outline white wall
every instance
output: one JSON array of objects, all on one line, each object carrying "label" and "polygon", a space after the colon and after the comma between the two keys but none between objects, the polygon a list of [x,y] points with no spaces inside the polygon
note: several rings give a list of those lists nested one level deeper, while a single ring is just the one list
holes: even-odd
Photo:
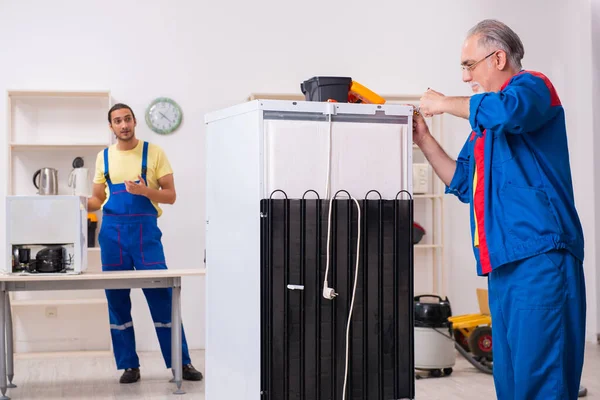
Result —
[{"label": "white wall", "polygon": [[[600,106],[600,0],[592,0],[591,3],[591,47],[592,69],[590,79],[592,82],[592,101],[589,107],[596,111]],[[595,171],[594,179],[594,185],[596,198],[600,197],[600,173],[596,172],[600,170],[600,157],[596,157],[600,152],[600,140],[596,139],[600,133],[600,118],[597,112],[593,116],[592,129],[590,130],[595,140],[592,147],[593,171]],[[596,289],[596,295],[598,300],[597,290],[600,289],[600,274],[596,273],[595,281],[588,280]],[[600,211],[596,211],[594,224],[597,232],[600,230]],[[600,332],[600,306],[596,310],[596,320],[597,326],[596,333]],[[600,234],[596,236],[595,247],[600,243]],[[597,338],[600,342],[600,337]]]},{"label": "white wall", "polygon": [[592,23],[589,0],[578,0],[570,3],[558,3],[555,9],[559,17],[555,23],[556,41],[548,40],[546,51],[553,54],[550,60],[550,72],[566,110],[570,152],[576,203],[583,226],[586,244],[586,258],[584,262],[586,281],[587,302],[588,307],[586,336],[588,340],[595,340],[596,333],[600,332],[598,313],[598,278],[597,267],[599,255],[596,250],[599,224],[594,223],[598,217],[595,183],[596,178],[594,164],[594,147],[599,145],[593,130],[592,80],[597,78],[592,72]]},{"label": "white wall", "polygon": [[600,238],[598,234],[600,226],[595,223],[599,213],[595,187],[594,183],[597,175],[594,165],[595,154],[594,149],[598,141],[593,129],[592,80],[597,78],[592,72],[592,23],[589,0],[579,0],[572,2],[559,4],[557,11],[563,17],[556,30],[561,33],[560,42],[563,53],[554,57],[553,64],[554,71],[561,80],[558,90],[562,93],[562,100],[566,107],[572,170],[575,189],[576,204],[582,220],[586,243],[586,258],[584,262],[588,306],[586,338],[595,341],[599,329],[598,306],[598,275],[597,268],[599,255],[596,250],[596,244]]},{"label": "white wall", "polygon": [[[594,187],[589,179],[593,171],[591,115],[590,21],[586,14],[590,3],[584,0],[566,3],[558,0],[484,2],[473,0],[417,2],[381,1],[376,3],[361,1],[318,2],[314,0],[287,3],[271,0],[248,2],[225,0],[211,2],[179,1],[170,3],[148,0],[138,7],[131,1],[53,1],[13,0],[0,3],[0,89],[111,89],[115,101],[128,103],[138,115],[138,136],[163,146],[173,165],[179,201],[166,209],[161,221],[170,268],[201,266],[204,246],[204,113],[240,102],[251,92],[299,92],[300,82],[315,75],[348,75],[379,93],[418,94],[431,87],[447,94],[468,95],[459,67],[460,47],[467,29],[482,18],[494,17],[509,23],[521,36],[526,48],[524,67],[545,72],[553,80],[567,111],[577,204],[583,220],[588,245],[586,267],[588,282],[589,334],[596,333]],[[477,312],[475,287],[485,287],[485,280],[477,277],[469,244],[468,208],[449,196],[445,216],[446,228],[448,291],[455,313]],[[157,96],[171,96],[183,106],[185,120],[179,132],[167,138],[152,134],[143,121],[143,109]],[[191,348],[204,346],[203,279],[184,281],[183,315]],[[158,349],[143,297],[136,292],[134,305],[139,349]],[[467,122],[445,117],[445,145],[449,153],[456,156],[469,132]],[[5,98],[0,98],[0,120],[5,115]],[[542,19],[540,8],[548,14]]]}]

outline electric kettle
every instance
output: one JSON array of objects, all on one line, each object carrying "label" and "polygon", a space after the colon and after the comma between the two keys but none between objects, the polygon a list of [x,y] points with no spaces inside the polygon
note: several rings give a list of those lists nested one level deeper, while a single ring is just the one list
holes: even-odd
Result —
[{"label": "electric kettle", "polygon": [[69,182],[68,186],[72,188],[73,195],[80,196],[90,196],[89,177],[89,172],[87,168],[75,168],[71,173],[69,177]]},{"label": "electric kettle", "polygon": [[37,170],[33,176],[33,185],[37,188],[40,195],[58,195],[58,171],[53,168],[49,168],[45,167]]}]

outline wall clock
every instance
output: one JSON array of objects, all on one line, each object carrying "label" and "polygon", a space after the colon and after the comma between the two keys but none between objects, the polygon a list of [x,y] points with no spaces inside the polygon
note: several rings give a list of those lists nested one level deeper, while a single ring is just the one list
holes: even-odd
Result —
[{"label": "wall clock", "polygon": [[180,106],[172,99],[164,97],[160,97],[151,102],[146,111],[146,122],[151,130],[159,134],[170,134],[179,128],[182,120],[182,111]]}]

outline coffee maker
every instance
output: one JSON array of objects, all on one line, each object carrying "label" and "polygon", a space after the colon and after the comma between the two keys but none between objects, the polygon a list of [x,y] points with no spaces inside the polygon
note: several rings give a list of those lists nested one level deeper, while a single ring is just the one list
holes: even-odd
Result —
[{"label": "coffee maker", "polygon": [[87,198],[83,196],[57,195],[55,196],[7,196],[6,207],[6,252],[7,262],[0,264],[0,271],[9,274],[54,274],[58,273],[73,274],[79,274],[87,269]]}]

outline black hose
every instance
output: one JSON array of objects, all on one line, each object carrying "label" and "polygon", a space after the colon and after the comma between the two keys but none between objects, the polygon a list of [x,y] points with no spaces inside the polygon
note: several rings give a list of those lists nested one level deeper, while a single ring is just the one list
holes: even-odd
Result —
[{"label": "black hose", "polygon": [[[473,358],[459,343],[455,341],[455,347],[463,357],[464,357],[474,366],[479,370],[485,373],[489,374],[493,374],[493,371],[482,364]],[[579,389],[578,397],[586,397],[588,392],[587,388],[581,385]]]},{"label": "black hose", "polygon": [[464,357],[474,366],[479,370],[485,373],[489,374],[493,374],[492,370],[474,359],[459,343],[455,341],[455,347],[463,357]]}]

